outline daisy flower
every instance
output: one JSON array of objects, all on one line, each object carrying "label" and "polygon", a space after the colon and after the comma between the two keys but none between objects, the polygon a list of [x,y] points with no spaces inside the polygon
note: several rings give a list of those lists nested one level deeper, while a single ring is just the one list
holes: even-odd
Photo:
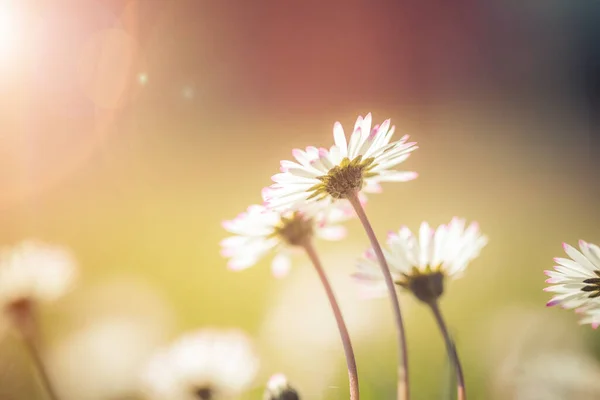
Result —
[{"label": "daisy flower", "polygon": [[580,240],[579,243],[579,250],[563,242],[563,247],[569,258],[562,258],[558,257],[554,259],[556,265],[553,271],[544,271],[548,278],[545,283],[553,284],[543,290],[557,294],[547,303],[547,306],[552,306],[560,304],[563,307],[569,309],[581,307],[585,310],[588,306],[593,309],[595,305],[600,306],[600,248],[593,244]]},{"label": "daisy flower", "polygon": [[391,142],[395,127],[390,125],[389,119],[378,125],[371,127],[372,117],[369,113],[365,118],[359,116],[348,142],[342,125],[338,122],[334,123],[333,134],[335,144],[328,150],[323,148],[307,147],[305,151],[298,149],[292,151],[295,161],[281,161],[282,172],[273,176],[274,183],[265,193],[268,207],[278,210],[297,207],[307,202],[334,201],[362,191],[369,192],[381,192],[380,182],[402,182],[416,179],[416,172],[404,172],[393,170],[396,166],[406,160],[417,147],[414,142],[407,142],[408,134],[398,140]]},{"label": "daisy flower", "polygon": [[295,248],[301,247],[306,239],[314,236],[327,240],[340,240],[345,236],[346,230],[340,223],[352,217],[354,213],[349,206],[345,207],[334,205],[323,208],[310,207],[297,211],[289,211],[281,212],[269,209],[261,205],[252,205],[244,212],[238,215],[235,219],[223,222],[223,228],[236,235],[224,239],[221,243],[223,256],[230,258],[228,265],[231,270],[242,270],[252,266],[269,253],[276,253],[272,263],[272,272],[277,277],[283,277],[288,273],[291,266],[291,254]]},{"label": "daisy flower", "polygon": [[250,340],[243,332],[236,330],[230,330],[224,331],[212,329],[206,329],[185,335],[174,343],[151,358],[142,377],[143,391],[147,398],[159,400],[167,399],[174,400],[211,400],[234,397],[240,394],[251,386],[258,371],[259,361],[255,354]]},{"label": "daisy flower", "polygon": [[264,400],[299,400],[299,396],[295,389],[290,386],[288,381],[285,375],[281,374],[275,374],[268,381],[266,390],[264,396]]},{"label": "daisy flower", "polygon": [[[437,299],[443,292],[444,277],[457,278],[463,273],[469,263],[479,255],[480,251],[487,243],[488,238],[480,233],[478,224],[473,223],[465,229],[465,219],[454,218],[448,225],[441,225],[436,229],[431,228],[426,221],[421,224],[417,239],[407,227],[403,227],[397,232],[389,233],[387,240],[387,247],[383,250],[391,271],[395,284],[411,291],[420,300],[428,303]],[[353,275],[363,286],[365,293],[372,295],[379,295],[385,293],[386,287],[373,250],[369,249],[359,261],[357,265],[358,272]]]},{"label": "daisy flower", "polygon": [[62,248],[33,241],[26,241],[12,248],[0,250],[0,307],[13,318],[20,314],[29,314],[33,306],[38,303],[52,301],[56,299],[69,290],[73,283],[76,273],[75,260],[68,251]]}]

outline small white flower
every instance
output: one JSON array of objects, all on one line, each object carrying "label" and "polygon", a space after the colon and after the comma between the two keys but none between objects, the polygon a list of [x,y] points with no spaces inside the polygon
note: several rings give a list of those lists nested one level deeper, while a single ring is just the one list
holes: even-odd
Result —
[{"label": "small white flower", "polygon": [[158,353],[151,359],[143,376],[143,390],[148,399],[159,400],[167,399],[172,400],[214,400],[238,395],[251,386],[258,371],[259,363],[250,340],[243,332],[236,330],[222,330],[206,329],[185,335],[169,347]]},{"label": "small white flower", "polygon": [[32,241],[26,241],[12,248],[0,250],[0,307],[5,310],[13,305],[24,302],[29,303],[52,301],[63,295],[72,286],[76,273],[76,264],[74,259],[66,249]]},{"label": "small white flower", "polygon": [[274,183],[265,193],[265,198],[270,208],[279,210],[297,207],[307,202],[323,201],[328,202],[347,197],[351,193],[363,191],[372,193],[381,191],[380,182],[402,182],[415,179],[417,174],[413,172],[401,172],[393,169],[408,158],[411,152],[418,148],[415,143],[407,142],[408,135],[390,143],[395,127],[390,125],[389,119],[371,128],[371,113],[364,118],[359,115],[348,143],[342,125],[337,121],[334,125],[333,132],[335,144],[328,150],[323,148],[309,147],[304,151],[297,149],[292,151],[295,161],[281,161],[281,173],[272,176]]},{"label": "small white flower", "polygon": [[338,224],[352,217],[354,213],[348,204],[323,208],[310,207],[297,211],[278,212],[261,205],[253,205],[234,219],[223,223],[223,228],[236,235],[226,238],[221,243],[223,256],[230,258],[228,265],[232,270],[242,270],[252,266],[269,252],[277,253],[272,262],[272,272],[277,277],[283,277],[288,273],[291,266],[290,253],[312,235],[327,240],[340,240],[346,235],[346,229]]},{"label": "small white flower", "polygon": [[[463,273],[469,263],[479,255],[480,251],[487,243],[487,237],[481,234],[477,223],[473,223],[465,229],[465,219],[454,218],[448,225],[441,225],[436,229],[431,228],[426,221],[421,224],[417,239],[407,227],[402,227],[399,231],[390,233],[387,240],[387,249],[383,250],[391,271],[394,280],[397,285],[410,290],[422,301],[429,301],[437,299],[443,292],[443,282],[445,277],[457,278]],[[358,272],[353,275],[362,284],[366,294],[371,295],[382,295],[386,293],[386,287],[373,249],[369,249],[358,263]]]},{"label": "small white flower", "polygon": [[299,398],[298,393],[290,386],[286,376],[280,373],[274,375],[269,379],[264,396],[264,400],[298,400]]},{"label": "small white flower", "polygon": [[[569,258],[555,257],[554,261],[559,265],[554,266],[554,271],[544,271],[548,278],[545,283],[554,284],[543,290],[557,294],[546,305],[550,306],[559,305],[568,309],[581,307],[584,312],[588,307],[592,310],[596,306],[600,307],[600,248],[593,244],[580,240],[579,243],[580,251],[563,242],[563,247]],[[591,315],[595,315],[594,311],[588,311],[586,321],[593,321]]]}]

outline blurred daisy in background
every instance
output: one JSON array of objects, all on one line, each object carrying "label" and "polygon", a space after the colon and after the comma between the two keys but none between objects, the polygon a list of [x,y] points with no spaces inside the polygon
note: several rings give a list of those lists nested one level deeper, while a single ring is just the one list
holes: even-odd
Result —
[{"label": "blurred daisy in background", "polygon": [[579,240],[579,250],[563,242],[563,248],[569,258],[558,257],[554,259],[555,263],[554,270],[544,271],[548,278],[545,283],[553,284],[543,290],[556,294],[548,303],[547,306],[559,305],[568,309],[583,307],[585,316],[583,321],[590,323],[596,327],[599,320],[594,316],[598,313],[592,310],[600,306],[600,248],[593,244]]},{"label": "blurred daisy in background", "polygon": [[359,116],[348,142],[342,124],[336,121],[333,128],[334,144],[329,150],[323,148],[307,147],[305,151],[298,149],[292,151],[295,161],[281,161],[282,172],[271,177],[275,183],[265,192],[265,199],[268,207],[279,210],[299,207],[308,202],[324,201],[328,203],[361,192],[375,193],[381,191],[380,182],[403,182],[417,178],[416,172],[397,172],[394,168],[408,158],[411,152],[418,149],[414,142],[407,142],[408,134],[398,140],[390,142],[396,128],[390,125],[390,120],[385,120],[382,124],[371,127],[373,117],[369,114],[365,117]]},{"label": "blurred daisy in background", "polygon": [[206,400],[225,399],[239,395],[252,386],[259,368],[259,361],[250,339],[242,332],[238,330],[228,330],[204,329],[184,335],[168,347],[160,351],[151,358],[143,375],[142,390],[148,400]]},{"label": "blurred daisy in background", "polygon": [[148,360],[173,332],[175,319],[173,311],[155,288],[134,276],[120,276],[73,293],[71,300],[62,310],[63,326],[69,331],[48,350],[48,367],[61,400],[80,400],[133,399],[139,390],[139,375]]},{"label": "blurred daisy in background", "polygon": [[[472,223],[465,229],[465,219],[453,218],[448,225],[441,225],[436,229],[431,228],[427,222],[422,222],[417,239],[408,228],[403,226],[398,232],[389,233],[387,240],[387,247],[384,252],[395,283],[399,286],[410,291],[420,300],[428,303],[435,300],[443,294],[445,278],[457,278],[461,276],[470,262],[478,256],[482,248],[486,245],[488,240],[486,236],[481,234],[477,223]],[[369,249],[359,261],[357,265],[358,272],[352,275],[361,285],[361,289],[366,296],[381,296],[386,294],[386,286],[373,250]]]},{"label": "blurred daisy in background", "polygon": [[263,399],[266,400],[299,400],[300,398],[298,393],[289,383],[286,376],[280,373],[272,376],[267,383],[265,393]]},{"label": "blurred daisy in background", "polygon": [[513,399],[518,400],[595,400],[600,389],[600,365],[591,356],[579,329],[575,324],[570,323],[570,318],[561,314],[550,314],[536,307],[527,308],[514,306],[492,314],[487,321],[481,321],[481,328],[473,337],[474,344],[478,347],[474,352],[477,356],[474,361],[491,376],[489,391],[491,400]]},{"label": "blurred daisy in background", "polygon": [[271,265],[274,276],[281,277],[286,276],[291,267],[291,255],[293,251],[303,245],[304,241],[314,236],[326,240],[339,240],[346,236],[346,229],[339,224],[351,218],[354,214],[351,208],[343,205],[321,208],[311,207],[298,211],[280,212],[272,210],[260,205],[253,205],[232,220],[223,222],[224,229],[236,235],[224,239],[221,243],[223,256],[230,258],[228,265],[231,270],[242,270],[252,266],[269,253],[276,253]]},{"label": "blurred daisy in background", "polygon": [[165,340],[165,329],[153,321],[145,321],[133,316],[129,318],[119,317],[102,318],[70,334],[53,347],[49,354],[48,363],[49,369],[59,395],[62,400],[94,400],[134,398],[138,391],[139,374],[145,363],[157,347]]},{"label": "blurred daisy in background", "polygon": [[0,250],[0,307],[11,322],[15,323],[19,329],[32,329],[27,326],[36,306],[41,303],[54,301],[66,293],[73,285],[77,272],[75,259],[67,249],[34,241],[25,241],[13,247]]}]

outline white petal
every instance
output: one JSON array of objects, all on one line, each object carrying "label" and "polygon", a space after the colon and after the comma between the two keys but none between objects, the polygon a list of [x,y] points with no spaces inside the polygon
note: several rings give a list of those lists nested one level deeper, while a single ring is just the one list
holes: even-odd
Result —
[{"label": "white petal", "polygon": [[576,262],[583,267],[591,271],[595,270],[595,267],[586,257],[573,247],[565,243],[564,242],[563,246],[566,253]]},{"label": "white petal", "polygon": [[343,157],[347,156],[347,143],[344,131],[341,123],[337,121],[334,125],[333,131],[334,135],[334,142],[337,147],[340,151],[340,153]]},{"label": "white petal", "polygon": [[318,229],[316,233],[320,238],[327,240],[335,241],[343,239],[346,236],[347,232],[346,228],[342,226],[328,226],[323,228]]},{"label": "white petal", "polygon": [[282,278],[288,275],[291,268],[291,261],[290,257],[286,254],[281,252],[276,255],[273,259],[271,267],[272,267],[272,271],[273,275],[277,278]]}]

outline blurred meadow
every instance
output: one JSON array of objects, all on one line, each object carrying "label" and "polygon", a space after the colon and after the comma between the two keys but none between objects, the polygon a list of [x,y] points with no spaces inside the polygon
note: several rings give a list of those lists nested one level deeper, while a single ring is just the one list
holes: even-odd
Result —
[{"label": "blurred meadow", "polygon": [[[64,400],[134,400],[139,368],[152,351],[187,331],[205,326],[240,327],[253,336],[262,362],[257,387],[244,398],[261,399],[263,382],[274,372],[285,372],[305,399],[348,399],[348,389],[342,346],[322,288],[306,257],[296,256],[290,275],[280,280],[271,275],[269,257],[246,271],[229,271],[218,244],[227,235],[220,223],[261,200],[260,192],[294,148],[331,145],[334,121],[351,126],[357,116],[371,112],[378,123],[389,117],[399,132],[410,134],[420,147],[401,168],[420,173],[416,181],[384,185],[384,193],[370,196],[366,208],[379,238],[405,224],[415,230],[423,219],[436,226],[455,216],[477,221],[490,242],[460,280],[450,283],[441,302],[462,359],[471,399],[597,399],[600,392],[600,337],[589,325],[578,326],[576,313],[548,307],[543,273],[563,251],[560,243],[600,242],[598,131],[600,127],[600,8],[595,2],[521,1],[394,2],[385,1],[316,2],[169,0],[3,0],[0,4],[0,241],[5,246],[30,237],[70,247],[80,266],[78,285],[69,295],[41,311],[49,369]],[[357,220],[349,222],[349,238],[337,243],[317,243],[350,329],[357,358],[363,399],[392,399],[395,392],[396,347],[388,299],[361,300],[350,277],[356,258],[370,245]],[[444,346],[428,309],[402,293],[415,400],[446,399],[452,392]],[[5,334],[0,342],[0,400],[45,399],[15,337]]]}]

